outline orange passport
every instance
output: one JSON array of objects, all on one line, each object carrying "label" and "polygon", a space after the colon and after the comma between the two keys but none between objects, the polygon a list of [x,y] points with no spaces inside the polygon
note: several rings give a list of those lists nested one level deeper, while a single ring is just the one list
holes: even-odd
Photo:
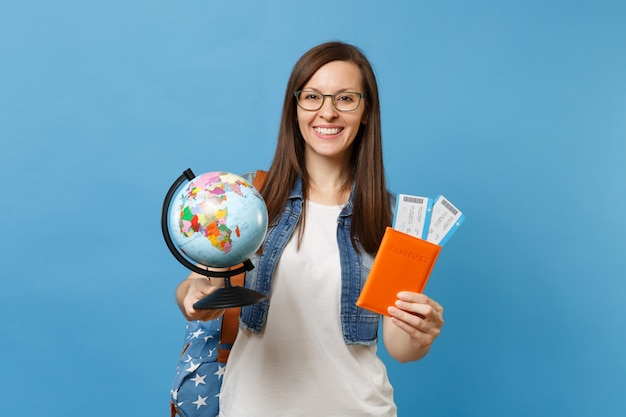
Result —
[{"label": "orange passport", "polygon": [[388,316],[387,307],[395,305],[398,292],[405,291],[422,292],[442,247],[388,227],[385,232],[368,277],[356,304],[361,307]]}]

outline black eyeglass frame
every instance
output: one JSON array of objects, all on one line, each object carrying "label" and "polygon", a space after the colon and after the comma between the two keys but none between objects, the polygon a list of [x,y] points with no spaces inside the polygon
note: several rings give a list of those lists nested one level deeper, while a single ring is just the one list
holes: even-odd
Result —
[{"label": "black eyeglass frame", "polygon": [[[317,91],[313,90],[298,90],[294,92],[294,96],[297,106],[306,111],[317,111],[323,107],[326,97],[330,97],[334,108],[338,111],[343,112],[349,112],[357,110],[360,106],[363,99],[367,97],[367,93],[361,93],[353,91],[346,91],[334,94],[323,94]],[[335,101],[335,97],[343,94],[355,94],[359,96],[359,101],[354,109],[347,110],[343,110],[338,108]],[[302,106],[299,101],[298,96],[304,92],[311,92],[322,96],[321,103],[319,107],[314,109],[308,109]]]}]

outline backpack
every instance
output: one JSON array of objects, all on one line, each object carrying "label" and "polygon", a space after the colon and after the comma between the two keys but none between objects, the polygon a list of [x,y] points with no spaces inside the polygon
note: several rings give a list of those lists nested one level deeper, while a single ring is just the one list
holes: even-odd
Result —
[{"label": "backpack", "polygon": [[[226,310],[223,316],[211,321],[191,321],[187,323],[184,348],[178,361],[175,376],[170,394],[170,407],[171,417],[177,416],[186,417],[216,417],[219,413],[219,395],[228,357],[238,331],[240,308],[231,308]],[[268,172],[257,170],[252,184],[257,190],[261,188]],[[240,286],[244,284],[245,273],[231,277],[232,285]]]}]

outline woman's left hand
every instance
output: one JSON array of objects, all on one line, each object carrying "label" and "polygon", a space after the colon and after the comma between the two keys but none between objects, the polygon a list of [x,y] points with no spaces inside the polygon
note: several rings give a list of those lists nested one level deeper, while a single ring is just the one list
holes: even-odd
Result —
[{"label": "woman's left hand", "polygon": [[398,328],[405,332],[410,338],[410,342],[414,349],[423,352],[420,357],[427,352],[434,341],[439,335],[444,322],[443,317],[443,307],[436,301],[423,294],[413,292],[403,291],[398,294],[398,299],[394,306],[389,307],[388,311],[391,318],[391,322]]}]

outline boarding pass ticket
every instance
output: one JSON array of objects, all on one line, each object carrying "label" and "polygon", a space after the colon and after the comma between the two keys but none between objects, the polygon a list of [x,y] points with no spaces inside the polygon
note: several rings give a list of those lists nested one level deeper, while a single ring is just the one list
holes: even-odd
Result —
[{"label": "boarding pass ticket", "polygon": [[403,194],[398,194],[396,202],[396,212],[394,217],[393,228],[407,234],[423,239],[441,246],[443,246],[465,219],[465,215],[447,199],[440,194],[434,201],[430,198]]},{"label": "boarding pass ticket", "polygon": [[432,199],[426,197],[414,196],[403,194],[398,194],[396,201],[396,212],[394,218],[393,228],[402,232],[422,239],[426,239],[433,201]]},{"label": "boarding pass ticket", "polygon": [[433,243],[443,246],[451,236],[461,225],[465,218],[464,214],[448,200],[440,194],[435,200],[433,205],[431,219],[426,240]]}]

